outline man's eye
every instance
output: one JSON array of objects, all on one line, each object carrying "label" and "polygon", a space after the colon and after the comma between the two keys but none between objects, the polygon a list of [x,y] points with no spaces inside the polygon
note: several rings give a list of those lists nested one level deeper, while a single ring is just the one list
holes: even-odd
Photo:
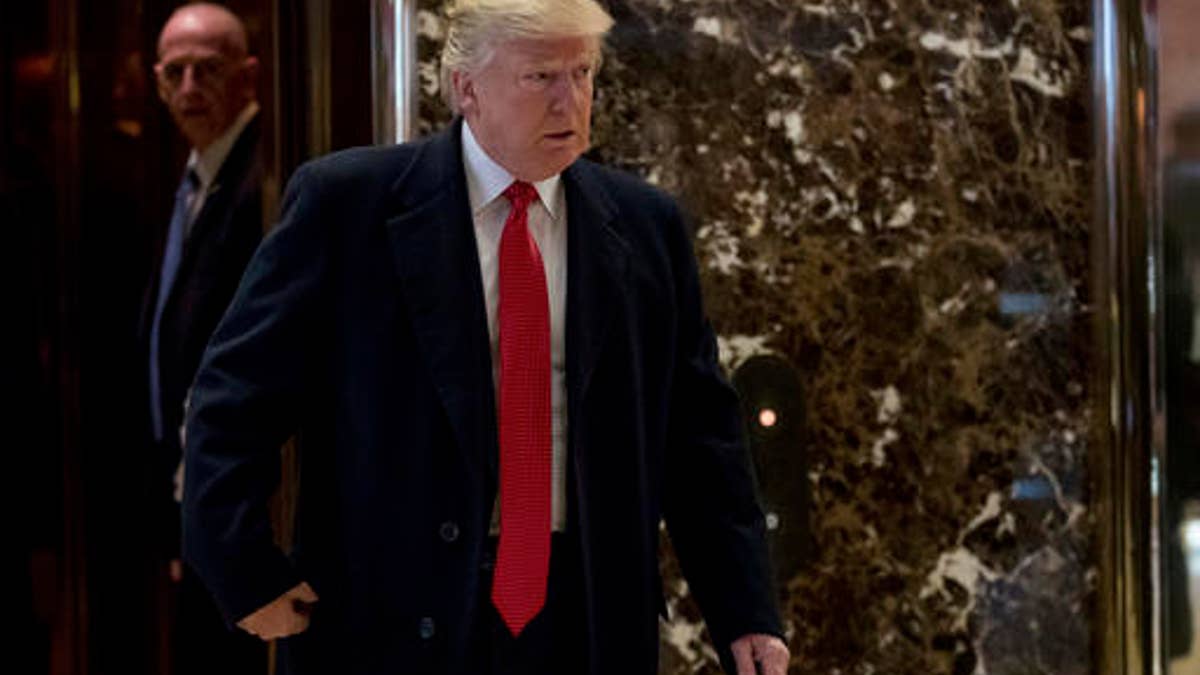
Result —
[{"label": "man's eye", "polygon": [[168,64],[163,69],[164,77],[170,81],[176,81],[182,78],[183,72],[183,66],[176,64]]},{"label": "man's eye", "polygon": [[209,60],[197,61],[193,66],[193,72],[198,79],[202,79],[210,77],[217,73],[219,67],[219,63]]}]

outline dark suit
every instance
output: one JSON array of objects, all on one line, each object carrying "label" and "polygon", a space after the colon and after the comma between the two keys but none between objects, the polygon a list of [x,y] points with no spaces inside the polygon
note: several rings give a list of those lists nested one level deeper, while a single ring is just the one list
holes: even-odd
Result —
[{"label": "dark suit", "polygon": [[[205,579],[231,621],[246,615],[306,579],[321,597],[308,632],[285,641],[284,662],[296,673],[461,673],[480,605],[480,572],[497,480],[496,412],[482,287],[461,156],[459,120],[447,131],[416,144],[341,152],[303,166],[289,184],[279,225],[261,246],[207,352],[197,377],[189,420],[184,516],[185,555]],[[660,516],[665,516],[685,571],[719,647],[749,632],[781,633],[770,584],[763,524],[742,442],[736,399],[717,366],[713,335],[703,315],[690,239],[674,201],[633,178],[580,159],[562,174],[568,209],[567,374],[570,523],[578,542],[588,647],[577,672],[634,674],[655,672],[662,593],[657,561]],[[304,430],[295,552],[287,557],[271,544],[265,504],[279,477],[279,443],[298,426]]]},{"label": "dark suit", "polygon": [[[163,308],[159,338],[159,362],[163,439],[153,444],[154,482],[152,489],[159,552],[163,560],[180,557],[180,513],[173,496],[173,478],[180,459],[179,431],[183,418],[184,401],[206,345],[235,292],[247,264],[261,240],[263,227],[261,185],[263,172],[259,149],[259,122],[256,116],[243,130],[221,166],[184,242],[179,267]],[[188,672],[250,673],[255,675],[266,674],[266,650],[248,636],[228,630],[204,589],[191,572],[187,571],[174,596],[176,623],[174,643],[176,674]],[[147,354],[162,262],[161,246],[145,296],[139,332]]]},{"label": "dark suit", "polygon": [[[257,115],[243,130],[215,177],[212,188],[191,225],[175,279],[164,306],[160,332],[160,359],[161,403],[166,454],[162,459],[172,473],[179,458],[179,431],[183,418],[183,403],[207,343],[234,294],[247,264],[261,240],[263,225],[261,185],[264,172],[259,150],[260,133]],[[145,294],[139,332],[143,343],[148,344],[164,249],[160,242],[153,275]]]}]

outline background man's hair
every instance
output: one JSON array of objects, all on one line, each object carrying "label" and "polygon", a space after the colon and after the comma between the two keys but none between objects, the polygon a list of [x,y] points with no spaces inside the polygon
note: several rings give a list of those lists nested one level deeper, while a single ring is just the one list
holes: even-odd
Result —
[{"label": "background man's hair", "polygon": [[459,112],[450,75],[456,71],[476,71],[489,61],[497,44],[507,39],[578,36],[603,38],[613,26],[613,19],[596,0],[452,0],[446,10],[447,25],[446,38],[441,57],[440,84],[443,97],[453,111]]}]

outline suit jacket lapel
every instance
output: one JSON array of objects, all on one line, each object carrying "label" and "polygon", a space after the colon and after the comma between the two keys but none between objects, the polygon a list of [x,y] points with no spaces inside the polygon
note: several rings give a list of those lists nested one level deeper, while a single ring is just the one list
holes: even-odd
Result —
[{"label": "suit jacket lapel", "polygon": [[[176,281],[185,276],[195,260],[199,242],[207,242],[206,233],[231,216],[228,206],[242,186],[238,184],[243,181],[256,157],[259,138],[259,116],[255,115],[242,131],[219,170],[210,187],[200,211],[193,222],[185,240]],[[253,180],[261,180],[257,175]]]},{"label": "suit jacket lapel", "polygon": [[[256,115],[243,130],[220,169],[200,211],[192,224],[184,243],[179,266],[168,294],[167,302],[164,312],[169,311],[175,294],[188,276],[208,231],[215,227],[221,216],[228,216],[227,202],[232,199],[246,177],[252,164],[258,160],[257,153],[260,130],[259,116]],[[148,340],[151,322],[154,314],[166,236],[164,229],[164,235],[153,265],[152,272],[144,294],[138,325],[138,334],[142,340]],[[261,180],[257,175],[252,180]]]},{"label": "suit jacket lapel", "polygon": [[488,468],[479,474],[495,478],[497,457],[496,420],[488,330],[477,249],[461,157],[459,132],[461,121],[423,145],[410,167],[392,189],[391,217],[386,222],[404,298],[409,309],[416,338],[455,435],[470,465],[479,466],[481,462]]},{"label": "suit jacket lapel", "polygon": [[598,359],[602,351],[614,313],[626,291],[627,267],[631,248],[613,226],[618,214],[616,206],[593,174],[595,170],[583,161],[574,164],[563,173],[568,208],[568,269],[566,346],[569,420],[578,419]]}]

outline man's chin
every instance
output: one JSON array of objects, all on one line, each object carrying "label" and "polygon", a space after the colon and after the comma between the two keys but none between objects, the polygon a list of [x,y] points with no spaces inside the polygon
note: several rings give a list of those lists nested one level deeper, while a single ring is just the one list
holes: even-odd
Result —
[{"label": "man's chin", "polygon": [[554,170],[549,172],[547,176],[553,175],[561,172],[577,160],[587,149],[587,145],[579,142],[575,142],[570,144],[564,144],[558,147],[551,148],[546,154],[545,166],[550,167],[554,167]]},{"label": "man's chin", "polygon": [[191,145],[195,147],[202,147],[208,145],[218,134],[214,127],[215,125],[209,120],[189,119],[185,118],[179,121],[179,127],[181,132]]},{"label": "man's chin", "polygon": [[559,158],[554,161],[548,161],[543,163],[529,171],[528,176],[521,178],[530,182],[537,182],[551,177],[560,173],[570,166],[580,156],[580,152],[574,152],[562,158]]}]

